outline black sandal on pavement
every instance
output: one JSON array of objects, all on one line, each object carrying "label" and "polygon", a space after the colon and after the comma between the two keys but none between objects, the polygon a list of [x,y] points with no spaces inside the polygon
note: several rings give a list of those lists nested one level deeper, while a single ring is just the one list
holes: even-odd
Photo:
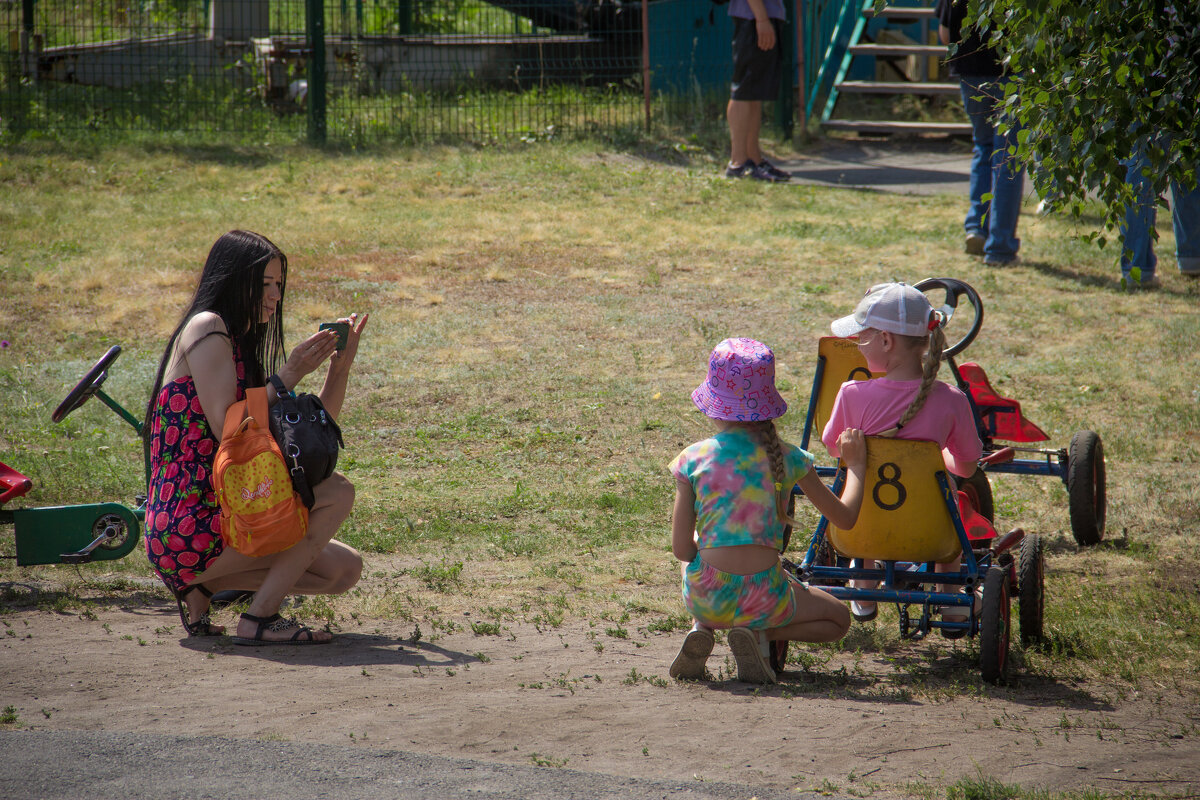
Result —
[{"label": "black sandal on pavement", "polygon": [[[246,637],[234,636],[232,640],[234,644],[246,646],[283,645],[303,645],[328,644],[331,640],[316,639],[313,629],[298,623],[294,618],[283,618],[277,612],[269,617],[260,617],[246,613],[242,613],[241,618],[257,624],[257,628],[253,637]],[[265,629],[276,633],[286,631],[293,628],[297,629],[289,639],[263,639],[263,633]]]},{"label": "black sandal on pavement", "polygon": [[213,624],[207,610],[196,622],[190,622],[188,608],[184,598],[193,591],[198,591],[207,598],[213,598],[213,593],[201,584],[188,585],[182,590],[174,593],[182,623],[189,636],[195,637],[208,636],[218,636],[224,634],[224,627]]}]

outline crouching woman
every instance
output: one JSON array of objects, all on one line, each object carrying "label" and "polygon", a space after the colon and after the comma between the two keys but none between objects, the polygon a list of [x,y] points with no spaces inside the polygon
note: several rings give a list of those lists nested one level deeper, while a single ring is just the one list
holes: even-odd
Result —
[{"label": "crouching woman", "polygon": [[[144,425],[151,465],[146,520],[146,550],[152,566],[176,598],[182,623],[190,636],[222,635],[225,628],[212,624],[207,613],[213,593],[226,590],[254,592],[248,610],[239,619],[233,641],[241,645],[329,643],[333,635],[281,617],[278,612],[286,594],[343,594],[361,578],[362,558],[355,549],[333,538],[354,503],[354,486],[338,472],[314,487],[315,498],[304,539],[282,552],[255,558],[224,545],[221,535],[221,514],[212,483],[212,470],[227,411],[252,387],[264,387],[272,371],[291,389],[307,375],[328,364],[320,399],[336,419],[345,399],[348,377],[367,318],[349,315],[350,331],[344,350],[338,351],[334,331],[318,331],[297,345],[284,361],[282,314],[287,275],[287,257],[263,235],[237,230],[222,235],[211,249],[188,308],[169,339],[160,362]],[[278,401],[273,388],[267,388],[268,403]]]}]

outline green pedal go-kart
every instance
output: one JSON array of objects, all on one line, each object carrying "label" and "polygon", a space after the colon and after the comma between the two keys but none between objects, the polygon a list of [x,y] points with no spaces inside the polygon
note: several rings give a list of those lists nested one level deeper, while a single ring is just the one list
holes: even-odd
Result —
[{"label": "green pedal go-kart", "polygon": [[[123,558],[137,546],[145,510],[146,496],[137,496],[134,508],[116,502],[7,509],[8,502],[25,495],[32,489],[32,481],[15,468],[0,462],[0,525],[14,526],[17,566],[27,566],[64,563],[75,564]],[[53,412],[52,421],[59,422],[95,395],[141,434],[143,424],[128,411],[101,390],[109,367],[121,352],[120,346],[113,346],[85,375]]]}]

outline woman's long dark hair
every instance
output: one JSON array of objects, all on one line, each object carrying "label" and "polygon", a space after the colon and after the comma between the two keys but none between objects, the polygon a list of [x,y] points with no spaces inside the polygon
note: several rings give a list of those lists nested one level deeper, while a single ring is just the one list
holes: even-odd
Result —
[{"label": "woman's long dark hair", "polygon": [[[276,369],[282,358],[283,348],[282,315],[287,276],[287,259],[285,254],[265,236],[250,231],[234,230],[221,236],[211,248],[191,302],[168,341],[161,360],[147,408],[143,435],[149,440],[157,399],[162,388],[164,375],[177,339],[188,322],[200,312],[214,312],[222,319],[232,339],[238,344],[245,362],[247,383],[251,386],[265,386],[267,372]],[[271,319],[266,323],[258,322],[263,296],[263,277],[267,266],[274,257],[281,262],[281,298]]]}]

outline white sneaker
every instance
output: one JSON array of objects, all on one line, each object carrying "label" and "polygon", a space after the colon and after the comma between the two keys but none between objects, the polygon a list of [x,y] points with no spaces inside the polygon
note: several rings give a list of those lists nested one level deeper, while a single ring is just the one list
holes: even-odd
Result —
[{"label": "white sneaker", "polygon": [[986,239],[981,233],[972,233],[965,236],[964,249],[967,254],[977,256],[983,256]]},{"label": "white sneaker", "polygon": [[766,643],[765,632],[753,631],[747,628],[733,628],[727,635],[727,639],[734,656],[739,680],[747,683],[768,684],[776,684],[776,675],[769,663],[769,656],[764,654],[764,650],[769,651],[769,647],[764,647]]},{"label": "white sneaker", "polygon": [[872,601],[851,601],[850,606],[851,614],[855,621],[862,622],[867,622],[873,620],[877,617],[877,603]]}]

